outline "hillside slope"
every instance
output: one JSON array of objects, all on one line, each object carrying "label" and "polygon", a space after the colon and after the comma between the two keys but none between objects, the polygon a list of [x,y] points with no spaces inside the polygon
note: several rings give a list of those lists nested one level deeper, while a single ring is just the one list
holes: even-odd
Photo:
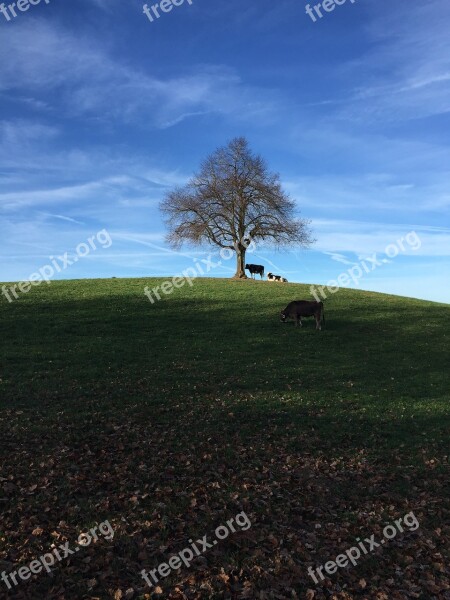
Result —
[{"label": "hillside slope", "polygon": [[[328,598],[331,590],[340,598],[403,598],[399,589],[417,593],[419,598],[443,599],[450,588],[441,556],[448,541],[448,496],[443,488],[448,479],[449,402],[448,361],[450,306],[353,290],[342,290],[325,301],[326,328],[319,333],[309,318],[301,329],[279,321],[279,312],[290,300],[311,298],[308,285],[204,279],[182,288],[152,305],[142,292],[163,282],[156,279],[60,281],[37,288],[12,304],[0,298],[1,355],[0,392],[2,396],[0,425],[5,513],[0,545],[0,561],[24,564],[48,550],[55,530],[67,540],[94,523],[108,518],[115,528],[115,539],[85,550],[91,562],[60,565],[52,578],[39,574],[16,588],[13,597],[60,598],[58,585],[67,598],[111,598],[117,589],[135,588],[137,598],[150,591],[138,574],[142,568],[154,568],[195,535],[201,536],[244,509],[253,527],[227,539],[194,568],[184,568],[161,582],[165,598],[230,598],[249,597],[304,598],[308,589],[315,591],[314,599]],[[308,566],[323,564],[354,544],[357,536],[369,535],[413,509],[420,524],[419,530],[406,533],[376,553],[316,584],[307,573]],[[40,536],[30,536],[37,525],[44,530]],[[90,591],[88,581],[96,579],[95,589]]]}]

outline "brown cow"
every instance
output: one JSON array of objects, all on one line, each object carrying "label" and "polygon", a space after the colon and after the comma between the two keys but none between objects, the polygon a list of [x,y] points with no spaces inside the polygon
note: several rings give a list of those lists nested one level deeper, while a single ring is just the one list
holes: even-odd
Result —
[{"label": "brown cow", "polygon": [[281,311],[281,321],[285,323],[288,318],[294,319],[296,327],[300,322],[300,326],[302,326],[301,318],[304,317],[314,316],[316,323],[316,329],[321,330],[322,326],[322,323],[325,323],[323,302],[309,301],[300,300],[298,301],[292,301],[285,309]]}]

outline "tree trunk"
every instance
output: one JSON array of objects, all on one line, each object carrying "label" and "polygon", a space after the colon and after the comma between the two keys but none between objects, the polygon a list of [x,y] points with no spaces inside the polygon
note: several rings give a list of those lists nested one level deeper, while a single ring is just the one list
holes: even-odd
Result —
[{"label": "tree trunk", "polygon": [[236,250],[236,254],[237,266],[235,275],[232,277],[235,279],[243,279],[247,278],[245,271],[245,248],[239,246]]}]

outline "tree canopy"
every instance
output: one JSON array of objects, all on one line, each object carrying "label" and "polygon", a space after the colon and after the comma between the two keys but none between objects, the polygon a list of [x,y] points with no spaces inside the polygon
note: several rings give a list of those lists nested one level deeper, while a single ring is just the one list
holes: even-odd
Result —
[{"label": "tree canopy", "polygon": [[276,247],[298,245],[306,247],[313,243],[308,220],[296,217],[296,203],[283,191],[278,173],[270,173],[265,162],[260,156],[253,154],[246,139],[240,136],[214,152],[202,163],[198,173],[185,185],[169,192],[160,205],[168,228],[167,241],[174,247],[179,247],[185,242],[196,244],[206,243],[236,251],[237,266],[235,277],[245,277],[245,252],[251,239],[257,244],[258,240],[268,241]]}]

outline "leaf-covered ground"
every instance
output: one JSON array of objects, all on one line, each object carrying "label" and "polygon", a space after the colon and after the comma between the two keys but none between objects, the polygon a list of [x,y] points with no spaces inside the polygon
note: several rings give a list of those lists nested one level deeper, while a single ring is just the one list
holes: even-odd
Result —
[{"label": "leaf-covered ground", "polygon": [[[152,306],[143,294],[143,285],[156,286],[161,280],[60,281],[34,290],[13,304],[0,300],[1,356],[0,471],[0,571],[8,574],[67,541],[73,546],[79,534],[108,519],[114,528],[114,540],[101,539],[58,563],[50,571],[34,575],[9,591],[0,579],[0,598],[64,600],[169,598],[342,599],[409,599],[438,600],[450,598],[449,553],[449,336],[450,310],[449,306],[345,289],[326,300],[326,330],[317,333],[309,319],[302,329],[279,323],[278,313],[290,300],[310,297],[306,286],[199,279],[191,289],[186,286]],[[251,529],[234,533],[150,589],[140,576],[189,546],[189,540],[209,535],[243,510],[250,517]],[[405,530],[383,546],[316,584],[307,573],[356,545],[357,538],[382,538],[382,529],[412,510],[420,525],[416,530]]]}]

